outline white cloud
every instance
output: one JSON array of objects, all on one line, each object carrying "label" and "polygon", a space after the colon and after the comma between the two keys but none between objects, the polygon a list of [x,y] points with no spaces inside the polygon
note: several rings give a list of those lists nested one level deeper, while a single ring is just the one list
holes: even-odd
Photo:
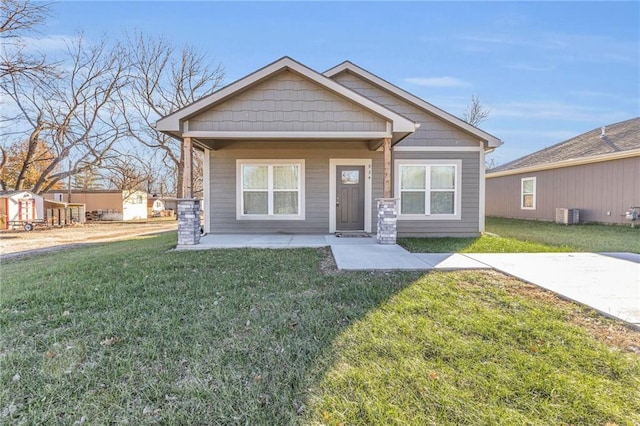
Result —
[{"label": "white cloud", "polygon": [[497,49],[522,48],[539,51],[557,58],[557,60],[568,61],[637,64],[639,43],[634,39],[624,39],[608,36],[585,34],[577,34],[550,32],[529,32],[524,36],[515,32],[492,34],[481,33],[471,34],[462,34],[457,37],[462,44],[458,47],[464,51],[490,52]]},{"label": "white cloud", "polygon": [[556,67],[552,65],[536,65],[524,63],[517,63],[513,64],[510,64],[505,67],[515,70],[535,72],[543,72],[552,71],[556,69]]},{"label": "white cloud", "polygon": [[408,83],[420,86],[431,87],[468,87],[472,85],[468,82],[454,77],[448,76],[441,77],[417,77],[405,78],[404,81]]},{"label": "white cloud", "polygon": [[73,44],[78,41],[79,37],[76,35],[70,35],[61,34],[57,35],[49,35],[45,37],[38,38],[34,37],[21,37],[18,42],[26,52],[34,52],[49,53],[62,51],[67,49],[69,45]]},{"label": "white cloud", "polygon": [[628,113],[610,110],[605,108],[593,107],[583,105],[549,101],[523,101],[519,102],[509,102],[492,106],[491,118],[503,117],[516,118],[521,117],[529,119],[559,119],[565,121],[573,121],[599,123],[610,123],[620,121],[628,118]]},{"label": "white cloud", "polygon": [[534,130],[506,130],[492,129],[493,134],[499,135],[505,139],[516,139],[525,136],[530,138],[550,140],[560,142],[571,138],[581,133],[579,131],[569,130],[550,130],[546,131]]}]

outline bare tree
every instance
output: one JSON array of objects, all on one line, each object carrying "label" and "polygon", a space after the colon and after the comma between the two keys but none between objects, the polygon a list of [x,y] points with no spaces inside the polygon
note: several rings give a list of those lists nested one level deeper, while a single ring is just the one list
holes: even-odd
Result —
[{"label": "bare tree", "polygon": [[68,46],[65,69],[60,70],[61,78],[45,78],[35,81],[20,74],[9,74],[6,84],[2,83],[2,90],[14,103],[25,126],[24,133],[30,142],[23,166],[16,180],[15,188],[23,188],[24,176],[32,159],[38,142],[43,141],[54,155],[52,161],[40,174],[31,189],[37,193],[42,193],[69,176],[97,167],[106,159],[115,143],[126,132],[122,122],[122,103],[118,100],[129,81],[125,51],[119,46],[111,46],[105,41],[89,45],[80,37]]},{"label": "bare tree", "polygon": [[[471,104],[466,107],[463,113],[462,118],[464,121],[476,127],[482,122],[488,118],[491,112],[491,110],[483,106],[478,95],[472,95]],[[496,167],[497,163],[496,159],[491,156],[491,154],[487,154],[485,157],[485,168],[490,169]]]},{"label": "bare tree", "polygon": [[221,65],[214,65],[207,61],[205,56],[189,46],[177,50],[172,44],[161,38],[156,39],[137,34],[128,38],[128,43],[133,72],[133,84],[131,93],[127,103],[127,111],[126,116],[130,134],[146,147],[164,152],[166,163],[176,170],[176,182],[177,196],[182,197],[182,179],[185,154],[182,150],[182,142],[155,130],[155,122],[160,118],[188,105],[198,99],[215,91],[224,78],[224,71]]},{"label": "bare tree", "polygon": [[463,113],[462,118],[465,122],[477,127],[480,123],[488,118],[491,112],[491,110],[484,107],[481,102],[478,95],[472,95],[471,104],[466,107]]},{"label": "bare tree", "polygon": [[143,190],[149,192],[149,187],[153,179],[154,164],[146,161],[141,157],[132,153],[128,153],[120,155],[114,156],[103,164],[102,176],[110,188],[126,190]]},{"label": "bare tree", "polygon": [[49,4],[24,0],[3,0],[0,4],[0,36],[2,40],[2,46],[0,50],[0,80],[10,75],[19,74],[30,78],[37,79],[54,71],[54,66],[46,61],[45,56],[38,53],[26,53],[23,41],[25,35],[35,32],[36,28],[42,25],[49,12]]}]

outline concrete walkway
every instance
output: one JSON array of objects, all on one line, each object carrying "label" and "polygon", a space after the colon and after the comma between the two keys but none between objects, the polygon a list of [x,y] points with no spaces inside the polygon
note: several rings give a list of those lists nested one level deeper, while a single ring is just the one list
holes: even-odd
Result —
[{"label": "concrete walkway", "polygon": [[590,306],[606,314],[624,320],[640,328],[640,255],[629,253],[541,253],[499,254],[412,254],[398,245],[378,245],[373,237],[363,238],[337,237],[333,235],[258,235],[254,234],[234,235],[204,235],[199,245],[182,247],[177,249],[199,250],[217,248],[293,248],[330,246],[338,268],[342,270],[425,270],[494,269],[557,293],[562,296]]},{"label": "concrete walkway", "polygon": [[518,254],[468,254],[467,257],[510,275],[552,291],[563,296],[594,308],[608,315],[619,318],[640,327],[640,255],[628,253],[606,253],[601,254],[589,253],[520,253]]}]

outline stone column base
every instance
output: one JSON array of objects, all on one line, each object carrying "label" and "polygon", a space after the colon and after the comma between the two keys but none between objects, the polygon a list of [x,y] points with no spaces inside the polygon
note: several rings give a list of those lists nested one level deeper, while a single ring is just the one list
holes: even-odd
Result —
[{"label": "stone column base", "polygon": [[178,245],[195,245],[199,244],[200,238],[200,200],[196,199],[179,199],[177,208],[178,220]]},{"label": "stone column base", "polygon": [[377,199],[377,243],[382,244],[396,244],[397,234],[397,229],[398,199],[394,198],[381,198]]}]

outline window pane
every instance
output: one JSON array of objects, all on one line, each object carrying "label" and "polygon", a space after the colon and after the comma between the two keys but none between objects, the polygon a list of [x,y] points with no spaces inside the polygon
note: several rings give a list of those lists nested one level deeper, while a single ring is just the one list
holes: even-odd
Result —
[{"label": "window pane", "polygon": [[425,214],[425,192],[401,192],[401,214]]},{"label": "window pane", "polygon": [[454,192],[432,192],[430,202],[431,200],[431,214],[454,214]]},{"label": "window pane", "polygon": [[523,194],[523,207],[529,208],[533,208],[533,195],[529,195],[525,194],[524,196]]},{"label": "window pane", "polygon": [[401,176],[401,189],[425,189],[425,166],[401,166],[400,170]]},{"label": "window pane", "polygon": [[359,182],[359,170],[343,170],[341,173],[341,183],[344,184],[358,184]]},{"label": "window pane", "polygon": [[534,182],[533,180],[523,180],[522,182],[523,188],[523,190],[522,188],[524,194],[533,194]]},{"label": "window pane", "polygon": [[298,189],[298,165],[288,165],[284,166],[273,166],[274,182],[274,189]]},{"label": "window pane", "polygon": [[455,167],[451,166],[431,166],[431,189],[455,189]]},{"label": "window pane", "polygon": [[243,192],[244,209],[243,213],[248,215],[255,214],[268,214],[268,192]]},{"label": "window pane", "polygon": [[243,165],[242,169],[243,177],[243,189],[268,189],[268,166]]},{"label": "window pane", "polygon": [[287,191],[285,192],[274,192],[274,214],[278,215],[291,214],[298,214],[298,191]]}]

